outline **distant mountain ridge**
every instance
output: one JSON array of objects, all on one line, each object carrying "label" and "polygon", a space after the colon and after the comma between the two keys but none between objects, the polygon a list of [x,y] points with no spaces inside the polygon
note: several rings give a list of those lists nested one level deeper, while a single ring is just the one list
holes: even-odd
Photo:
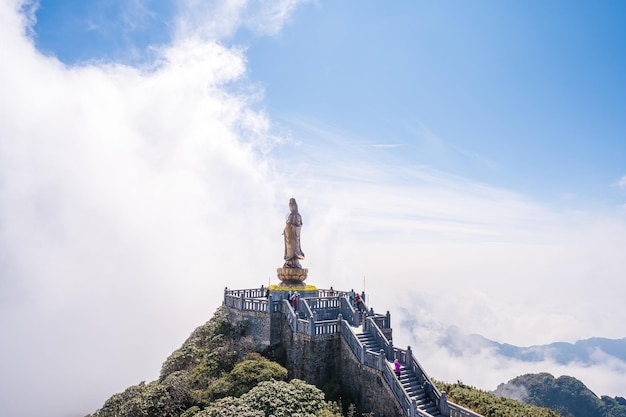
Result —
[{"label": "distant mountain ridge", "polygon": [[562,365],[577,363],[584,365],[593,365],[601,359],[597,356],[604,354],[615,358],[626,363],[626,338],[614,339],[595,337],[578,341],[574,343],[562,342],[555,342],[550,344],[521,347],[506,343],[500,343],[476,334],[466,334],[456,327],[451,325],[445,332],[438,341],[439,345],[448,349],[451,353],[461,355],[465,352],[477,352],[488,347],[497,354],[509,358],[527,362],[539,362],[550,360]]},{"label": "distant mountain ridge", "polygon": [[614,357],[622,361],[626,362],[626,338],[618,339],[611,339],[594,337],[588,339],[580,340],[574,343],[561,342],[557,342],[544,345],[539,345],[527,347],[520,347],[509,344],[503,344],[485,339],[500,355],[507,357],[529,362],[538,362],[550,359],[560,364],[565,365],[574,362],[585,364],[591,364],[595,362],[593,357],[598,351]]},{"label": "distant mountain ridge", "polygon": [[496,396],[514,399],[525,403],[549,408],[556,411],[563,416],[580,417],[626,417],[626,399],[619,397],[612,398],[607,396],[598,397],[580,381],[570,376],[563,376],[556,378],[547,372],[537,374],[528,374],[516,377],[505,384],[500,384],[494,392]]}]

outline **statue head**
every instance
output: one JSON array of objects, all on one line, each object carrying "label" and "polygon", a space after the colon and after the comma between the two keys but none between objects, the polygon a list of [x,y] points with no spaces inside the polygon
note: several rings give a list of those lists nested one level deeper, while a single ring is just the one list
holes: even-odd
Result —
[{"label": "statue head", "polygon": [[291,212],[297,212],[298,210],[297,203],[294,197],[289,200],[289,207]]}]

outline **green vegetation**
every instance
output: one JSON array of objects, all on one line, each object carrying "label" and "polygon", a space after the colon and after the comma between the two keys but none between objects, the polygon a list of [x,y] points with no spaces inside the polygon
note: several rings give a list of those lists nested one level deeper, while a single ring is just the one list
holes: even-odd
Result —
[{"label": "green vegetation", "polygon": [[476,389],[459,381],[455,383],[434,382],[438,389],[446,393],[448,400],[466,408],[470,409],[486,417],[559,417],[561,415],[554,411],[547,408],[523,403],[510,399],[499,397],[489,392]]},{"label": "green vegetation", "polygon": [[573,377],[563,376],[556,378],[547,372],[537,374],[528,374],[517,377],[505,384],[501,384],[496,391],[504,393],[523,390],[524,394],[522,400],[527,403],[544,406],[556,410],[564,416],[570,417],[626,417],[626,400],[620,397],[612,398],[605,396],[599,398],[580,381]]},{"label": "green vegetation", "polygon": [[323,392],[317,388],[302,381],[295,379],[289,382],[281,381],[265,381],[260,383],[248,392],[239,397],[227,397],[213,403],[195,417],[237,417],[241,415],[248,416],[264,416],[286,417],[297,415],[305,417],[315,417],[324,410],[332,413],[326,415],[335,415],[339,416],[342,414],[333,414],[334,408],[325,402]]},{"label": "green vegetation", "polygon": [[209,321],[196,329],[182,346],[168,357],[162,367],[159,379],[147,384],[143,382],[111,397],[92,417],[226,417],[230,416],[245,417],[287,416],[298,415],[305,417],[341,417],[340,408],[334,403],[325,401],[323,391],[300,380],[287,381],[287,370],[276,362],[270,361],[252,350],[253,343],[245,321],[233,325],[229,322],[227,310],[221,306]]},{"label": "green vegetation", "polygon": [[287,370],[276,362],[269,361],[256,354],[249,354],[245,360],[236,364],[232,371],[209,384],[208,391],[214,399],[229,396],[238,397],[246,393],[263,381],[267,381],[276,380],[283,381],[287,379]]}]

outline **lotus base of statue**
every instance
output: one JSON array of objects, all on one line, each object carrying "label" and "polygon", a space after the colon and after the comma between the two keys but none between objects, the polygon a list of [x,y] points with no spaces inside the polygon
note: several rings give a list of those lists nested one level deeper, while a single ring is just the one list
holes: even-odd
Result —
[{"label": "lotus base of statue", "polygon": [[306,280],[308,272],[308,268],[277,268],[277,273],[278,279],[286,285],[301,285]]}]

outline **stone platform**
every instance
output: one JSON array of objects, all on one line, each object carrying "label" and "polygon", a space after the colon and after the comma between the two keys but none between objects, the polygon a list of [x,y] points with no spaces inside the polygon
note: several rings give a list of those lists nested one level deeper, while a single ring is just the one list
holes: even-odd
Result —
[{"label": "stone platform", "polygon": [[292,283],[291,282],[289,286],[288,283],[283,282],[275,285],[271,285],[268,287],[269,293],[274,301],[275,300],[288,299],[289,294],[292,292],[297,291],[300,298],[314,298],[318,297],[318,290],[316,286],[310,285],[306,285],[302,283]]}]

